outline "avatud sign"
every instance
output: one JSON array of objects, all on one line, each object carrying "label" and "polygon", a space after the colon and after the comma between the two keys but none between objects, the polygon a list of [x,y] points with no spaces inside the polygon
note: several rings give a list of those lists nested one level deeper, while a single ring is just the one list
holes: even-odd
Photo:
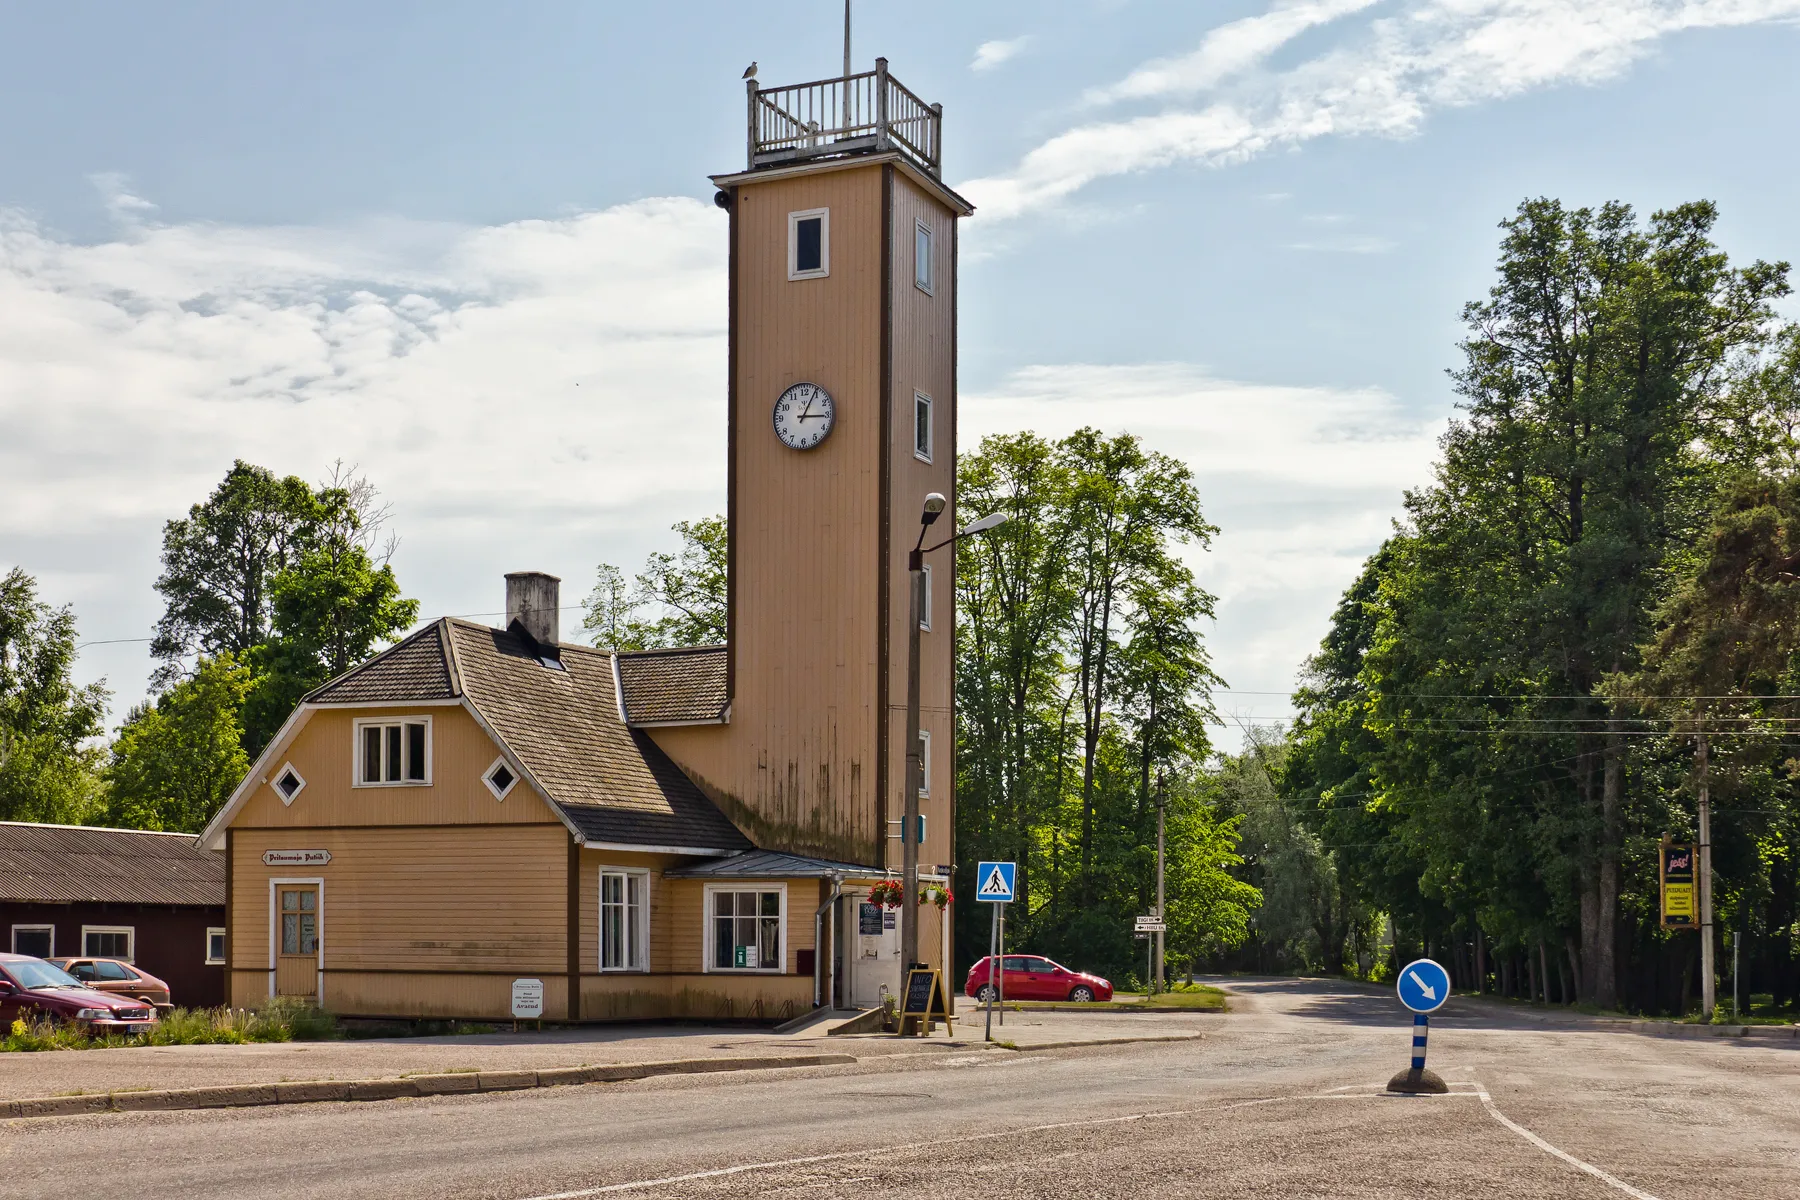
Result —
[{"label": "avatud sign", "polygon": [[268,866],[322,866],[331,862],[331,853],[324,849],[284,849],[265,851],[262,855],[262,862]]},{"label": "avatud sign", "polygon": [[543,982],[538,979],[516,979],[512,981],[511,1000],[511,1012],[514,1019],[541,1019],[543,1014],[544,990]]}]

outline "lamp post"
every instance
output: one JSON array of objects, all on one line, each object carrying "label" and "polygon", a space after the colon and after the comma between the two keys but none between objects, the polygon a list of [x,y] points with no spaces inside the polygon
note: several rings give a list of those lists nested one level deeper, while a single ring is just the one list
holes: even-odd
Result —
[{"label": "lamp post", "polygon": [[908,639],[906,774],[901,836],[903,855],[903,902],[901,906],[901,933],[903,970],[911,970],[918,960],[918,915],[919,798],[924,784],[920,737],[920,625],[924,616],[925,598],[924,555],[950,545],[966,536],[986,532],[1006,522],[1006,514],[990,514],[930,547],[922,546],[928,529],[944,511],[948,503],[942,493],[929,493],[922,504],[920,533],[908,560],[910,592]]}]

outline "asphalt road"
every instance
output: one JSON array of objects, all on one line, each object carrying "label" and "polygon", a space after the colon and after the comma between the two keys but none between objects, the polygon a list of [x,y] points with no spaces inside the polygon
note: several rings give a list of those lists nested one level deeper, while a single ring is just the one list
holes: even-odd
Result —
[{"label": "asphalt road", "polygon": [[1385,1097],[1379,1088],[1407,1058],[1411,1027],[1391,998],[1343,984],[1274,981],[1236,984],[1236,1007],[1204,1041],[1038,1052],[935,1050],[840,1067],[394,1102],[16,1121],[0,1126],[0,1195],[40,1197],[122,1190],[144,1197],[493,1197],[505,1200],[623,1194],[657,1197],[1310,1197],[1469,1196],[1755,1200],[1800,1197],[1800,1044],[1678,1040],[1582,1030],[1581,1025],[1459,1000],[1433,1022],[1430,1061],[1458,1093],[1438,1098]]}]

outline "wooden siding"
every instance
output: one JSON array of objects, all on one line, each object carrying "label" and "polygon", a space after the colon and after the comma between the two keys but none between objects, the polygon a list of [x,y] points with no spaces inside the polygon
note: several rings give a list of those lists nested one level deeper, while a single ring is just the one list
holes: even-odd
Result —
[{"label": "wooden siding", "polygon": [[[315,711],[231,822],[235,828],[258,827],[314,828],[380,825],[459,824],[538,824],[558,818],[524,779],[498,802],[481,779],[501,752],[495,742],[460,704],[409,708],[331,709]],[[420,716],[431,718],[431,784],[425,785],[352,787],[356,718],[403,719]],[[286,806],[270,784],[290,762],[307,784],[291,804]]]},{"label": "wooden siding", "polygon": [[[878,560],[882,232],[882,169],[872,166],[741,185],[737,190],[735,308],[734,618],[734,692],[730,726],[656,729],[653,736],[758,844],[850,861],[875,861],[882,842],[876,794]],[[799,453],[780,445],[771,426],[771,407],[784,388],[799,381],[817,382],[834,396],[834,431],[820,447]],[[829,277],[794,281],[787,279],[788,213],[813,208],[829,209]]]},{"label": "wooden siding", "polygon": [[[270,963],[270,880],[319,877],[323,882],[319,923],[328,1004],[333,1003],[335,975],[353,971],[412,971],[529,976],[566,977],[566,832],[559,824],[531,826],[312,829],[301,831],[237,828],[234,835],[230,929],[234,1003],[251,1002],[267,994]],[[306,867],[265,866],[260,856],[269,849],[326,849],[333,856],[327,865]],[[339,1012],[393,1015],[399,1010],[340,1007]],[[430,989],[420,988],[420,1004],[430,1003]]]}]

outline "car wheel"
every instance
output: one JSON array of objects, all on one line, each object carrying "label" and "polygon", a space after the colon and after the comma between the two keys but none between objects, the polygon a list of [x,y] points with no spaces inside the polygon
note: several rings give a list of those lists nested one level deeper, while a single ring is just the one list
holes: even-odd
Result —
[{"label": "car wheel", "polygon": [[978,990],[975,997],[982,1002],[992,1002],[997,996],[997,992],[993,984],[983,984]]},{"label": "car wheel", "polygon": [[1088,1003],[1094,1001],[1094,993],[1090,987],[1084,985],[1075,987],[1070,994],[1070,1001],[1076,1003]]}]

